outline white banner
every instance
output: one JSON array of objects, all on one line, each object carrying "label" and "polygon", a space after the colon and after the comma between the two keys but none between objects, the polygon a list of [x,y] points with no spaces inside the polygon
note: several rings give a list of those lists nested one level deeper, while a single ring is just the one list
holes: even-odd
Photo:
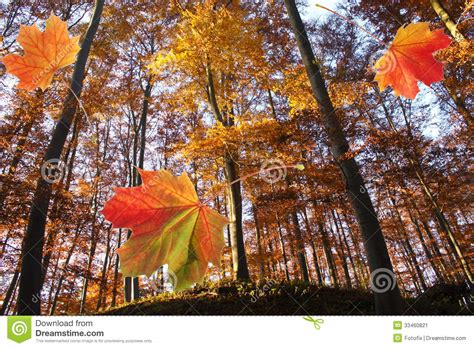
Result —
[{"label": "white banner", "polygon": [[402,316],[398,317],[392,316],[369,317],[365,316],[315,316],[311,317],[289,316],[194,316],[116,316],[112,317],[82,316],[58,317],[12,317],[1,317],[0,347],[39,347],[111,347],[131,345],[135,347],[218,347],[222,348],[243,347],[312,347],[322,344],[334,344],[338,346],[373,347],[377,348],[410,346],[415,347],[465,347],[474,345],[473,320],[471,316]]}]

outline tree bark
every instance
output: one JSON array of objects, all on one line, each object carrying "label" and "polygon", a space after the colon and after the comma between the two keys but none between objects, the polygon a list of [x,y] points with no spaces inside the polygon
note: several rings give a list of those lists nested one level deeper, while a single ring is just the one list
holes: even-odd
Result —
[{"label": "tree bark", "polygon": [[15,289],[17,285],[20,272],[20,267],[21,267],[20,263],[19,263],[16,268],[12,279],[6,293],[5,293],[1,309],[0,310],[0,315],[6,315],[12,298],[14,294]]},{"label": "tree bark", "polygon": [[465,37],[461,34],[457,28],[456,24],[452,21],[449,15],[438,0],[430,0],[431,5],[434,10],[442,21],[454,39],[459,42],[465,40]]},{"label": "tree bark", "polygon": [[[31,315],[40,314],[41,310],[40,294],[41,290],[41,280],[43,272],[42,265],[42,258],[45,228],[51,193],[51,184],[47,182],[40,176],[38,180],[30,211],[27,230],[24,238],[25,242],[22,249],[22,264],[18,300],[18,314],[25,315]],[[64,101],[60,119],[55,128],[44,158],[44,162],[54,159],[59,159],[78,105],[76,98],[80,97],[82,90],[82,85],[85,74],[85,69],[94,36],[98,28],[105,0],[96,0],[94,11],[76,62],[71,84],[71,90]]]},{"label": "tree bark", "polygon": [[[437,199],[432,192],[426,181],[424,172],[420,162],[420,160],[416,150],[412,152],[405,149],[404,154],[407,159],[414,170],[418,181],[423,192],[433,208],[435,215],[442,230],[447,234],[449,242],[455,253],[456,257],[460,264],[461,268],[467,279],[470,285],[474,285],[474,279],[467,261],[455,237],[454,232],[451,227],[451,226],[439,204]],[[384,110],[385,115],[390,127],[395,134],[399,134],[399,133],[388,110],[385,105],[378,89],[376,88],[376,92],[381,100],[381,104]],[[400,105],[403,113],[408,131],[408,135],[411,140],[413,137],[403,104]]]},{"label": "tree bark", "polygon": [[[300,17],[296,4],[294,0],[284,0],[294,34],[312,89],[314,96],[318,103],[323,117],[324,126],[329,138],[331,146],[331,151],[343,174],[345,184],[354,210],[358,220],[371,272],[381,269],[387,269],[393,273],[393,269],[382,231],[370,197],[365,186],[357,164],[354,158],[347,158],[349,147],[344,133],[329,96],[325,83],[315,59],[304,25]],[[393,288],[386,292],[374,293],[376,314],[399,314],[402,310],[401,296],[397,283]]]},{"label": "tree bark", "polygon": [[57,307],[57,303],[62,285],[63,282],[66,275],[67,269],[75,248],[76,246],[76,242],[82,229],[81,227],[81,223],[80,222],[77,226],[72,243],[72,244],[69,250],[65,261],[62,267],[63,271],[58,281],[58,283],[52,303],[49,315],[54,315],[55,311]]},{"label": "tree bark", "polygon": [[[114,266],[114,277],[112,295],[111,307],[115,307],[116,303],[117,291],[118,280],[119,268],[119,256],[120,255],[116,254],[116,260]],[[120,248],[121,244],[121,237],[122,231],[123,230],[119,229],[118,236],[118,243],[117,248]]]},{"label": "tree bark", "polygon": [[[237,163],[234,158],[237,157],[237,153],[231,153],[227,150],[224,155],[226,179],[230,187],[228,190],[230,223],[231,241],[233,268],[236,279],[241,280],[247,280],[250,278],[248,268],[243,235],[243,218],[242,203],[241,184],[239,180],[239,168]],[[224,116],[221,112],[218,104],[214,85],[212,71],[209,63],[206,68],[207,80],[207,93],[209,102],[216,121],[227,127],[233,127],[233,115],[224,120]]]},{"label": "tree bark", "polygon": [[103,301],[104,293],[105,291],[106,293],[107,277],[107,273],[109,261],[109,255],[111,247],[110,245],[111,239],[111,226],[110,226],[107,231],[107,239],[105,255],[103,265],[101,277],[99,290],[98,299],[96,307],[96,312],[100,309],[102,305],[106,301]]},{"label": "tree bark", "polygon": [[265,272],[262,243],[261,229],[258,217],[257,209],[255,205],[253,203],[252,205],[252,211],[254,216],[256,235],[258,258],[259,272],[260,280],[263,280],[265,277]]},{"label": "tree bark", "polygon": [[331,280],[331,284],[335,287],[338,287],[339,285],[336,266],[335,267],[334,259],[326,231],[324,227],[323,223],[319,222],[318,225],[322,240],[324,252],[325,252],[327,266],[329,275]]}]

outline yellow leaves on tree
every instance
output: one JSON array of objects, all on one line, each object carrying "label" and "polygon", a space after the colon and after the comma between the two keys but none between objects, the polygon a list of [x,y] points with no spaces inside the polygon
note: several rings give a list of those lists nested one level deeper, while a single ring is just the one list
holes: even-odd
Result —
[{"label": "yellow leaves on tree", "polygon": [[[190,83],[182,90],[186,92],[194,88],[201,90],[206,78],[205,69],[209,64],[215,73],[222,74],[225,78],[215,78],[216,89],[219,93],[224,91],[220,84],[226,79],[243,83],[249,80],[262,79],[268,77],[265,61],[261,36],[258,31],[258,23],[248,15],[244,9],[237,5],[223,6],[214,6],[214,1],[207,1],[182,12],[181,15],[182,19],[176,30],[175,36],[165,52],[160,52],[150,67],[155,74],[160,74],[165,68],[179,74],[175,77],[182,83],[192,78],[194,82],[198,81],[199,85]],[[226,93],[232,93],[232,88],[227,87]],[[179,73],[185,74],[185,79],[181,77]],[[227,94],[228,99],[233,99],[231,95]]]},{"label": "yellow leaves on tree", "polygon": [[73,63],[79,50],[79,36],[70,38],[67,30],[67,26],[66,22],[61,21],[59,17],[52,14],[46,22],[45,32],[41,32],[36,25],[28,26],[21,25],[17,41],[23,48],[24,52],[23,56],[12,54],[5,56],[2,60],[5,65],[8,72],[18,77],[21,80],[17,87],[30,91],[38,87],[44,90],[50,85],[54,74],[56,71]]},{"label": "yellow leaves on tree", "polygon": [[336,107],[341,107],[347,105],[351,105],[362,98],[364,94],[368,92],[371,87],[371,83],[363,81],[358,81],[356,82],[330,83],[329,87],[329,93],[334,106]]}]

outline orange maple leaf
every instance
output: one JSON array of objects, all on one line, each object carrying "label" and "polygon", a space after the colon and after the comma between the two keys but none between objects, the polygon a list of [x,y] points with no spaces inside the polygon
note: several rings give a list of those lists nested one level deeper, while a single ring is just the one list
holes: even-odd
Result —
[{"label": "orange maple leaf", "polygon": [[228,224],[228,220],[215,211],[204,205],[199,201],[193,185],[186,173],[178,177],[174,176],[166,170],[156,171],[139,170],[143,182],[142,186],[127,188],[116,188],[114,196],[106,203],[102,213],[107,220],[111,222],[115,228],[132,228],[132,236],[117,252],[120,257],[120,267],[124,276],[136,276],[144,274],[149,276],[164,264],[168,264],[168,269],[175,274],[177,283],[173,289],[178,290],[184,289],[202,280],[211,261],[215,266],[219,264],[221,252],[224,245],[223,228]]},{"label": "orange maple leaf", "polygon": [[428,22],[419,22],[400,27],[392,43],[385,54],[375,63],[374,67],[377,71],[375,78],[382,92],[387,86],[391,85],[396,95],[414,99],[419,92],[418,81],[422,82],[428,86],[443,79],[443,66],[441,62],[436,61],[433,57],[433,53],[438,50],[448,47],[452,41],[451,38],[444,34],[442,29],[430,31]]},{"label": "orange maple leaf", "polygon": [[38,87],[44,90],[49,86],[56,71],[73,63],[79,50],[79,36],[70,38],[67,29],[67,23],[62,21],[52,13],[46,22],[45,32],[41,32],[36,25],[29,26],[21,25],[17,41],[23,48],[24,52],[23,56],[12,54],[5,56],[2,60],[5,65],[8,72],[18,77],[21,80],[17,87],[30,91]]}]

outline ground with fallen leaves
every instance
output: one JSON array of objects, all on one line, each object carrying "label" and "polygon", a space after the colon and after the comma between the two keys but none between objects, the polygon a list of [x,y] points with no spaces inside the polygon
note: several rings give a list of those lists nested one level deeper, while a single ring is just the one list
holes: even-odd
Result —
[{"label": "ground with fallen leaves", "polygon": [[[271,285],[265,284],[230,282],[225,282],[208,287],[202,286],[186,291],[175,293],[165,293],[157,296],[145,298],[131,304],[123,305],[97,314],[116,315],[264,315],[374,315],[374,309],[373,296],[370,292],[361,290],[324,287],[303,283],[275,283]],[[406,310],[405,315],[470,315],[474,310],[474,304],[469,302],[470,307],[460,306],[463,296],[469,298],[467,291],[461,285],[437,285],[430,289],[422,296],[418,298],[405,300]]]}]

